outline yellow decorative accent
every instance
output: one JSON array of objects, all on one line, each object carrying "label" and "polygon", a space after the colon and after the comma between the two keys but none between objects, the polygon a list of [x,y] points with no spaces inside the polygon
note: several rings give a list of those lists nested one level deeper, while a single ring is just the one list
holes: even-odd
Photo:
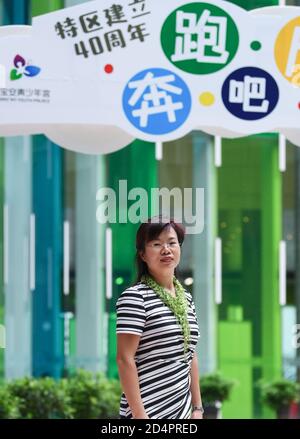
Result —
[{"label": "yellow decorative accent", "polygon": [[300,87],[300,17],[297,17],[286,24],[279,33],[276,40],[275,47],[275,51],[274,55],[277,66],[283,76],[292,84],[296,87]]},{"label": "yellow decorative accent", "polygon": [[213,94],[209,92],[203,92],[199,97],[199,102],[204,106],[210,106],[214,104],[215,100],[215,98]]}]

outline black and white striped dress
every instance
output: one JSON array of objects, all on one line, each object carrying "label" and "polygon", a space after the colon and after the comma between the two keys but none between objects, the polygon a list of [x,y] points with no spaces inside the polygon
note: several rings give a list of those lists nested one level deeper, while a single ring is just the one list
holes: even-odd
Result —
[{"label": "black and white striped dress", "polygon": [[[182,330],[174,314],[162,301],[153,290],[143,283],[139,283],[123,291],[117,302],[117,333],[129,333],[141,336],[135,358],[138,373],[141,395],[146,412],[151,419],[189,419],[191,414],[191,395],[190,388],[191,378],[190,373],[191,363],[198,339],[200,337],[195,308],[191,294],[186,291],[186,296],[189,304],[188,315],[191,335],[187,358],[184,357],[184,350]],[[120,403],[120,418],[132,419],[132,413],[123,392]]]}]

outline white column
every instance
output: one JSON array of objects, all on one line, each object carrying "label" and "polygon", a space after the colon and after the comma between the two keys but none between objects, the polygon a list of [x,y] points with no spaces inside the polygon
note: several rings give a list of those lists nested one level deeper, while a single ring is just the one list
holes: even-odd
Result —
[{"label": "white column", "polygon": [[[107,350],[107,325],[105,311],[105,227],[96,222],[96,193],[100,186],[105,186],[105,162],[103,157],[80,154],[76,154],[76,214],[75,221],[76,287],[76,363],[78,367],[83,367],[92,371],[105,371],[107,362],[106,354]],[[65,7],[81,4],[89,0],[65,0]]]},{"label": "white column", "polygon": [[30,264],[30,244],[32,244],[31,179],[31,137],[10,137],[5,140],[4,203],[4,263],[5,319],[6,340],[5,357],[5,379],[12,379],[31,375],[31,295],[35,292],[30,290],[30,286],[34,285],[34,279],[32,278],[33,268]]},{"label": "white column", "polygon": [[214,246],[216,231],[216,219],[217,215],[216,198],[216,176],[214,160],[214,138],[202,133],[193,133],[193,186],[196,187],[204,188],[205,199],[204,216],[204,229],[202,233],[198,235],[193,235],[194,284],[193,285],[194,301],[197,313],[201,336],[198,343],[197,348],[201,374],[204,374],[215,370],[216,364],[216,312],[214,292],[215,291],[214,276]]},{"label": "white column", "polygon": [[97,222],[96,217],[97,202],[96,195],[98,188],[105,185],[105,173],[104,158],[100,156],[94,156],[82,154],[76,154],[76,194],[75,231],[76,277],[76,365],[91,371],[106,371],[106,360],[105,356],[107,337],[105,322],[105,228]]}]

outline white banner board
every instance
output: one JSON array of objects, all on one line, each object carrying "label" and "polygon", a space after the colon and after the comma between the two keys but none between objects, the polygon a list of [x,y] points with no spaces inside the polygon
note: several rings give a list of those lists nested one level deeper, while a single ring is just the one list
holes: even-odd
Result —
[{"label": "white banner board", "polygon": [[228,2],[219,0],[202,2],[175,0],[120,0],[117,4],[107,0],[97,0],[36,17],[31,27],[0,27],[0,136],[43,133],[63,147],[89,153],[104,153],[113,151],[125,146],[135,138],[153,142],[165,142],[179,138],[196,129],[224,137],[239,137],[264,132],[280,132],[296,145],[300,147],[300,7],[282,7],[264,8],[249,12]]}]

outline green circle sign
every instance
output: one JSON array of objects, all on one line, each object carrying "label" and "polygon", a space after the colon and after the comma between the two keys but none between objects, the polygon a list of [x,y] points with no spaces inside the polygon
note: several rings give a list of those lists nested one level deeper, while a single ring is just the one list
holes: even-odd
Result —
[{"label": "green circle sign", "polygon": [[234,57],[237,51],[239,43],[239,35],[237,27],[230,15],[222,9],[209,3],[188,3],[175,10],[168,16],[163,25],[161,32],[161,43],[164,53],[171,63],[181,70],[194,74],[208,74],[216,72],[228,65]]}]

